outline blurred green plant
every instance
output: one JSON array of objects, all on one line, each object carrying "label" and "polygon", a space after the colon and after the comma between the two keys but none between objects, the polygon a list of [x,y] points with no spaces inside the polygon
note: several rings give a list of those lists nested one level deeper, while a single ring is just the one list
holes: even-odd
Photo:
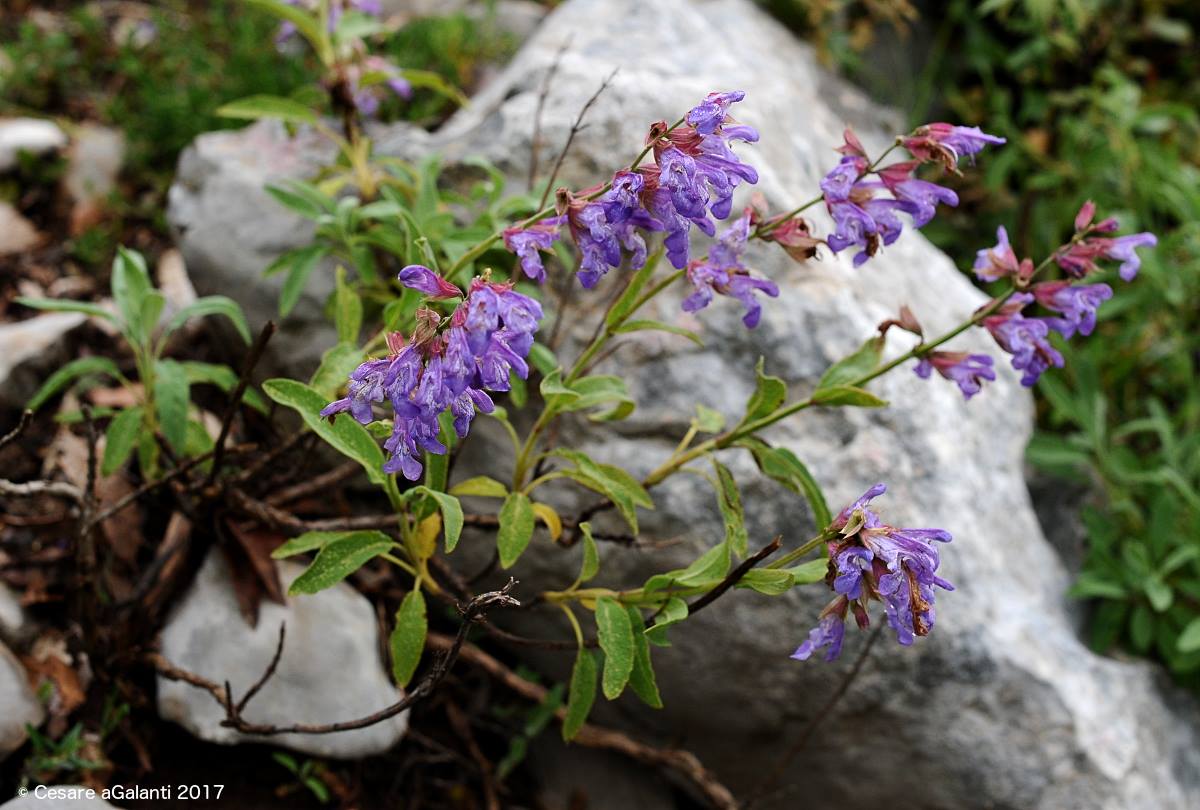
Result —
[{"label": "blurred green plant", "polygon": [[[845,70],[887,102],[901,105],[913,124],[939,119],[986,126],[1010,141],[978,174],[969,174],[956,184],[963,204],[927,226],[924,233],[967,269],[977,249],[993,244],[996,226],[1005,223],[1019,255],[1041,256],[1056,245],[1081,199],[1090,198],[1129,230],[1151,230],[1161,239],[1136,280],[1102,308],[1096,337],[1058,346],[1066,357],[1066,369],[1045,375],[1038,387],[1039,431],[1029,448],[1029,461],[1053,474],[1089,484],[1096,496],[1084,515],[1089,541],[1086,560],[1073,595],[1098,600],[1091,629],[1092,645],[1103,651],[1119,643],[1164,660],[1179,677],[1200,685],[1200,398],[1200,212],[1200,50],[1196,43],[1200,5],[1184,0],[955,0],[924,13],[905,47],[914,71],[884,70],[869,50],[885,34],[887,18],[868,4],[810,0],[772,3],[793,8],[788,22],[811,35],[811,21],[794,11],[840,8],[839,15],[823,14],[819,40],[850,42],[859,48],[827,49]],[[844,36],[865,17],[874,36]]]}]

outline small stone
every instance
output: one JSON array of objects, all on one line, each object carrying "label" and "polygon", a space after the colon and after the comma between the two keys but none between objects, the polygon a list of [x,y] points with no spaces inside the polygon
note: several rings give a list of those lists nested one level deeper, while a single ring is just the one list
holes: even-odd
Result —
[{"label": "small stone", "polygon": [[70,219],[70,230],[73,235],[78,235],[97,222],[103,216],[105,201],[114,189],[125,155],[125,139],[121,131],[93,124],[84,124],[78,129],[68,154],[68,167],[63,182],[64,189],[74,202]]},{"label": "small stone", "polygon": [[44,718],[44,710],[29,685],[25,669],[4,643],[0,643],[0,761],[22,746],[27,738],[26,725],[39,726]]},{"label": "small stone", "polygon": [[37,247],[42,241],[43,237],[30,222],[8,203],[0,202],[0,256],[24,252]]},{"label": "small stone", "polygon": [[41,119],[27,118],[0,119],[0,171],[5,171],[17,165],[19,153],[24,152],[37,155],[62,148],[67,145],[68,139],[64,132],[53,122]]},{"label": "small stone", "polygon": [[[280,724],[327,723],[361,718],[395,703],[403,696],[385,673],[379,658],[379,634],[374,610],[363,596],[344,582],[317,594],[288,598],[286,606],[264,600],[256,627],[249,627],[239,612],[226,558],[215,548],[208,556],[191,587],[172,614],[162,633],[162,653],[172,664],[219,683],[229,681],[237,699],[261,677],[276,650],[280,623],[286,623],[286,642],[277,671],[248,706],[244,715],[249,722]],[[285,734],[266,738],[250,737],[220,725],[226,713],[207,691],[159,677],[158,682],[158,708],[160,716],[178,723],[203,740],[224,744],[264,741],[315,756],[348,759],[378,754],[390,749],[406,732],[408,712],[363,729],[320,735]],[[279,564],[282,582],[288,586],[305,568],[285,560]]]}]

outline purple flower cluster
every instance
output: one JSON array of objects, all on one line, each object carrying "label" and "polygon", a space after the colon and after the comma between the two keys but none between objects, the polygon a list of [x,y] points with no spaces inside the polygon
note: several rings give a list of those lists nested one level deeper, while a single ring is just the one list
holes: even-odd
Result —
[{"label": "purple flower cluster", "polygon": [[682,306],[685,311],[694,312],[706,307],[716,293],[738,299],[747,308],[742,322],[749,328],[757,327],[761,314],[761,304],[753,293],[760,292],[771,297],[778,297],[778,287],[771,281],[752,276],[741,262],[740,256],[749,237],[751,216],[749,210],[723,232],[705,259],[692,261],[687,267],[687,277],[695,291],[684,300]]},{"label": "purple flower cluster", "polygon": [[925,380],[935,370],[944,378],[957,384],[965,399],[969,399],[981,390],[983,380],[991,381],[996,379],[992,358],[984,354],[972,354],[964,352],[934,351],[921,358],[914,372]]},{"label": "purple flower cluster", "polygon": [[[960,147],[975,142],[956,132],[967,128],[956,127],[949,135],[905,140],[917,160],[896,163],[874,171],[862,145],[852,131],[846,129],[844,145],[837,150],[844,156],[820,183],[827,209],[834,221],[834,229],[825,240],[834,254],[851,247],[859,247],[853,265],[860,266],[877,253],[880,247],[892,244],[902,234],[903,222],[897,214],[908,214],[914,228],[921,228],[934,218],[938,204],[957,205],[958,197],[952,190],[915,177],[914,172],[924,161],[938,159],[928,143],[942,143],[943,152],[959,154],[944,143],[952,143]],[[1002,143],[1003,139],[980,134],[987,142]],[[982,140],[974,152],[982,148]],[[872,173],[878,179],[868,179]]]},{"label": "purple flower cluster", "polygon": [[901,645],[910,645],[919,636],[928,635],[935,621],[934,587],[953,591],[953,586],[936,574],[940,561],[935,542],[950,542],[951,534],[939,529],[901,529],[884,524],[868,504],[887,490],[883,483],[874,486],[837,516],[828,529],[837,532],[837,538],[828,542],[829,566],[826,582],[837,595],[822,611],[817,626],[790,657],[807,661],[818,649],[826,648],[825,661],[833,661],[840,654],[847,612],[853,612],[858,626],[863,629],[869,625],[869,605],[872,600],[883,601],[887,620]]},{"label": "purple flower cluster", "polygon": [[505,246],[519,257],[523,273],[540,282],[546,278],[540,252],[549,250],[558,235],[559,226],[566,224],[581,255],[578,276],[584,287],[593,288],[609,270],[618,267],[627,254],[634,270],[644,265],[647,250],[642,231],[664,232],[667,257],[678,270],[689,266],[689,235],[693,225],[711,237],[716,231],[712,218],[725,219],[731,214],[733,190],[742,183],[757,183],[757,171],[737,157],[730,146],[736,141],[756,142],[759,134],[751,127],[736,123],[728,113],[729,106],[744,99],[744,92],[710,93],[703,102],[688,113],[683,124],[672,129],[664,121],[652,125],[648,139],[654,163],[615,174],[607,189],[593,188],[575,194],[561,189],[558,195],[558,216],[531,225],[507,229],[504,233]]},{"label": "purple flower cluster", "polygon": [[1001,145],[1006,143],[1006,139],[984,133],[977,127],[967,127],[938,122],[923,125],[901,140],[901,145],[919,160],[939,162],[949,171],[956,172],[958,164],[963,157],[971,158],[989,145]]},{"label": "purple flower cluster", "polygon": [[329,418],[346,411],[363,425],[375,420],[374,405],[386,399],[392,408],[393,432],[384,445],[391,455],[382,469],[389,473],[399,472],[412,481],[422,474],[421,452],[446,453],[446,448],[439,438],[439,416],[449,410],[458,437],[465,437],[476,411],[491,413],[494,403],[485,391],[508,391],[512,372],[524,379],[528,374],[527,358],[543,311],[537,301],[513,291],[512,285],[475,278],[466,294],[428,268],[413,264],[400,272],[400,282],[435,299],[464,298],[447,319],[427,307],[417,311],[418,325],[408,342],[398,333],[389,336],[389,357],[367,361],[351,373],[347,396],[328,405],[320,414]]}]

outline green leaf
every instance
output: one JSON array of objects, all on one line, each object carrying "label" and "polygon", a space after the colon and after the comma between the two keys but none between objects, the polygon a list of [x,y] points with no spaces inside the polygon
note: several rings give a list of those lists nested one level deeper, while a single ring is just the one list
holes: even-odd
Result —
[{"label": "green leaf", "polygon": [[1180,653],[1189,653],[1200,651],[1200,616],[1193,619],[1185,626],[1178,639],[1177,644],[1177,648]]},{"label": "green leaf", "polygon": [[787,569],[775,569],[755,568],[746,572],[736,585],[737,588],[748,588],[767,595],[779,595],[788,591],[795,585],[795,576]]},{"label": "green leaf", "polygon": [[688,605],[681,597],[673,596],[667,599],[657,616],[654,625],[649,628],[645,629],[644,633],[649,641],[659,646],[669,646],[665,633],[667,628],[686,619],[688,615]]},{"label": "green leaf", "polygon": [[581,584],[591,580],[598,573],[600,564],[597,544],[593,536],[590,523],[584,522],[577,525],[583,539],[583,553],[580,573],[576,584]]},{"label": "green leaf", "polygon": [[395,624],[389,643],[392,660],[393,677],[397,685],[403,687],[409,683],[420,661],[424,649],[427,632],[427,611],[423,594],[419,588],[414,588],[404,598],[397,612]]},{"label": "green leaf", "polygon": [[650,319],[629,320],[613,332],[617,334],[623,334],[646,330],[661,331],[666,332],[684,337],[699,346],[703,346],[703,341],[694,331],[685,328]]},{"label": "green leaf", "polygon": [[724,415],[720,412],[698,403],[696,409],[696,415],[692,420],[691,425],[700,433],[718,433],[725,428],[726,420]]},{"label": "green leaf", "polygon": [[822,376],[817,384],[817,390],[849,385],[876,369],[880,362],[884,345],[884,338],[879,335],[868,340],[855,352],[831,366]]},{"label": "green leaf", "polygon": [[[226,366],[195,361],[179,361],[187,378],[189,385],[206,384],[215,385],[223,391],[229,393],[237,386],[238,376],[233,370]],[[268,405],[266,401],[258,391],[248,386],[244,391],[243,400],[247,405],[264,414],[268,411]]]},{"label": "green leaf", "polygon": [[607,699],[614,700],[622,693],[632,672],[636,653],[629,616],[621,605],[610,597],[603,597],[596,602],[596,617],[599,644],[605,655],[602,679],[602,691]]},{"label": "green leaf", "polygon": [[529,362],[543,377],[548,375],[559,367],[559,363],[553,351],[541,343],[534,343],[529,354]]},{"label": "green leaf", "polygon": [[627,417],[635,410],[636,404],[628,392],[624,381],[619,377],[608,375],[595,375],[577,380],[570,388],[579,398],[567,402],[563,410],[571,411],[582,410],[609,403],[617,403],[614,407],[606,411],[589,415],[593,421],[616,421]]},{"label": "green leaf", "polygon": [[441,74],[426,70],[404,69],[401,74],[413,87],[431,90],[453,101],[459,106],[465,106],[469,105],[469,99],[458,89],[446,81]]},{"label": "green leaf", "polygon": [[452,495],[465,496],[503,498],[507,496],[509,490],[503,483],[487,476],[476,476],[456,484],[449,490]]},{"label": "green leaf", "polygon": [[632,631],[635,654],[633,667],[629,679],[629,684],[637,696],[646,704],[653,708],[662,708],[663,704],[657,685],[655,674],[652,667],[649,643],[644,632],[640,632],[645,625],[640,610],[633,606],[627,606],[626,610]]},{"label": "green leaf", "polygon": [[580,648],[573,669],[568,692],[568,701],[562,725],[562,738],[568,742],[576,736],[588,717],[595,700],[598,670],[595,655],[589,650]]},{"label": "green leaf", "polygon": [[818,404],[829,406],[880,407],[886,406],[888,402],[863,389],[849,386],[834,386],[817,390],[813,395],[813,401]]},{"label": "green leaf", "polygon": [[247,345],[251,342],[251,334],[244,315],[239,305],[232,299],[225,296],[215,295],[202,297],[180,310],[172,317],[167,326],[166,331],[170,333],[184,325],[190,318],[212,315],[220,315],[227,317]]},{"label": "green leaf", "polygon": [[1163,613],[1170,607],[1174,600],[1174,594],[1170,586],[1157,577],[1150,577],[1142,582],[1143,588],[1154,610],[1159,613]]},{"label": "green leaf", "polygon": [[718,501],[725,528],[725,539],[734,553],[742,557],[747,555],[748,536],[744,521],[744,512],[739,491],[735,480],[728,468],[718,462],[714,456],[712,463],[717,473],[719,486],[718,493]]},{"label": "green leaf", "polygon": [[568,406],[580,398],[580,394],[563,383],[560,369],[556,369],[543,378],[539,386],[540,393],[545,401],[547,410],[552,413],[566,410]]},{"label": "green leaf", "polygon": [[340,342],[356,344],[361,328],[363,311],[361,298],[346,282],[346,272],[344,267],[338,266],[336,273],[336,284],[334,298],[334,309],[335,323]]},{"label": "green leaf", "polygon": [[828,571],[829,558],[820,557],[786,570],[794,577],[794,585],[800,585],[816,583],[824,580]]},{"label": "green leaf", "polygon": [[325,195],[318,189],[308,184],[294,181],[287,186],[279,186],[267,185],[265,189],[275,200],[288,209],[310,220],[316,220],[323,214],[333,212],[334,208],[333,200]]},{"label": "green leaf", "polygon": [[366,359],[363,350],[353,343],[337,343],[324,352],[320,365],[311,378],[309,386],[328,399],[333,399],[341,388],[347,384],[349,375],[353,371]]},{"label": "green leaf", "polygon": [[146,331],[141,321],[141,314],[144,298],[153,289],[144,258],[138,252],[119,247],[112,266],[111,287],[114,300],[132,336],[139,342],[145,339]]},{"label": "green leaf", "polygon": [[276,377],[263,383],[263,390],[271,399],[298,412],[308,427],[341,453],[363,465],[370,482],[383,485],[385,478],[382,468],[384,461],[383,453],[368,431],[348,414],[340,414],[332,421],[320,416],[320,411],[327,403],[326,398],[316,391],[300,382]]},{"label": "green leaf", "polygon": [[139,320],[146,332],[147,337],[152,335],[165,307],[166,299],[162,294],[155,290],[149,290],[142,299],[142,305],[139,314]]},{"label": "green leaf", "polygon": [[1153,614],[1145,605],[1136,605],[1133,610],[1130,621],[1130,638],[1136,650],[1144,654],[1149,650],[1153,642],[1154,630],[1154,619]]},{"label": "green leaf", "polygon": [[287,276],[281,289],[279,303],[279,312],[281,317],[286,317],[294,307],[299,300],[309,277],[325,254],[325,249],[317,251],[310,251],[297,256],[294,262],[290,265]]},{"label": "green leaf", "polygon": [[787,394],[787,387],[780,378],[764,374],[764,359],[760,357],[755,367],[756,379],[756,389],[747,402],[746,413],[742,421],[743,425],[768,415],[778,409],[785,401]]},{"label": "green leaf", "polygon": [[256,120],[266,118],[272,118],[291,123],[308,124],[315,124],[318,120],[315,112],[303,104],[288,98],[263,94],[258,94],[233,101],[223,105],[215,111],[218,116],[237,119]]},{"label": "green leaf", "polygon": [[110,312],[101,306],[90,302],[77,301],[64,299],[37,299],[20,296],[12,299],[17,303],[30,308],[44,311],[67,312],[76,312],[100,318],[114,324],[118,323],[117,318]]},{"label": "green leaf", "polygon": [[691,564],[685,568],[663,574],[657,574],[649,578],[643,587],[644,591],[648,593],[667,588],[673,585],[681,585],[687,587],[700,587],[718,583],[725,577],[732,563],[729,543],[723,542],[707,551]]},{"label": "green leaf", "polygon": [[501,567],[506,569],[512,566],[528,546],[534,530],[535,518],[530,500],[523,492],[511,492],[506,498],[499,514],[499,527],[497,541]]},{"label": "green leaf", "polygon": [[105,446],[101,468],[101,475],[106,476],[111,475],[123,466],[135,447],[142,428],[143,410],[140,406],[120,411],[111,421],[105,433]]},{"label": "green leaf", "polygon": [[576,464],[576,469],[563,471],[565,475],[573,480],[610,498],[630,527],[633,533],[637,533],[636,507],[640,505],[649,508],[653,508],[653,503],[648,494],[638,481],[624,471],[612,465],[599,464],[582,452],[564,448],[556,448],[553,453]]},{"label": "green leaf", "polygon": [[413,488],[413,492],[423,494],[434,500],[442,514],[442,522],[445,539],[447,554],[453,552],[460,538],[464,523],[464,517],[461,505],[457,497],[453,495],[437,491],[423,485]]},{"label": "green leaf", "polygon": [[345,538],[352,534],[352,531],[309,531],[292,538],[274,550],[271,555],[275,559],[282,559],[315,550],[322,549],[329,544]]},{"label": "green leaf", "polygon": [[69,385],[72,381],[90,374],[106,374],[117,379],[121,379],[121,373],[115,363],[107,357],[97,356],[80,358],[69,362],[51,375],[42,385],[26,405],[28,409],[36,411],[47,401]]},{"label": "green leaf", "polygon": [[828,526],[832,521],[832,516],[820,486],[807,468],[790,449],[772,447],[758,437],[749,437],[739,441],[737,445],[750,449],[760,470],[766,475],[807,500],[812,511],[817,528]]},{"label": "green leaf", "polygon": [[170,446],[178,452],[182,452],[186,436],[186,428],[189,399],[189,386],[185,370],[178,362],[171,360],[156,360],[155,365],[154,396],[157,415],[162,432]]},{"label": "green leaf", "polygon": [[333,586],[354,572],[371,559],[390,550],[393,544],[391,539],[381,532],[375,530],[351,531],[346,536],[325,545],[308,568],[289,586],[289,595],[312,594]]}]

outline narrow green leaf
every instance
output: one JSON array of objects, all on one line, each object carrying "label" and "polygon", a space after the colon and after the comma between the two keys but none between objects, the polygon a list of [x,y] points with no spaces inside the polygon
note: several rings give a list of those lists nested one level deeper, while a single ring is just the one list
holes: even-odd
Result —
[{"label": "narrow green leaf", "polygon": [[319,58],[327,64],[330,60],[330,43],[317,18],[311,11],[290,5],[280,0],[244,0],[248,5],[255,6],[268,12],[277,18],[292,23],[303,37],[307,40],[317,53]]},{"label": "narrow green leaf", "polygon": [[824,580],[828,571],[829,562],[828,558],[820,557],[785,570],[793,575],[795,585],[800,585],[816,583]]},{"label": "narrow green leaf", "polygon": [[12,299],[17,303],[30,308],[44,311],[67,312],[76,312],[103,319],[114,324],[118,322],[116,316],[101,306],[90,302],[77,301],[65,299],[39,299],[20,296]]},{"label": "narrow green leaf", "polygon": [[237,119],[256,120],[266,118],[272,118],[292,123],[313,124],[317,123],[317,115],[313,110],[303,104],[288,98],[263,94],[259,94],[236,100],[223,105],[215,111],[218,116]]},{"label": "narrow green leaf", "polygon": [[1179,636],[1177,643],[1177,648],[1180,653],[1191,653],[1200,650],[1200,616],[1191,620],[1185,627]]},{"label": "narrow green leaf", "polygon": [[586,721],[595,700],[598,670],[595,655],[589,650],[580,648],[573,669],[569,687],[566,712],[562,725],[562,738],[568,742],[574,738]]},{"label": "narrow green leaf", "polygon": [[717,473],[719,486],[718,493],[718,501],[725,528],[725,539],[734,553],[742,558],[747,554],[748,536],[744,520],[744,512],[737,484],[731,472],[713,457],[712,462]]},{"label": "narrow green leaf", "polygon": [[145,330],[147,337],[152,335],[165,307],[166,299],[162,294],[155,290],[150,290],[143,296],[139,320]]},{"label": "narrow green leaf", "polygon": [[577,525],[583,539],[583,554],[578,582],[580,584],[590,581],[598,572],[600,564],[597,544],[593,536],[590,523],[584,522]]},{"label": "narrow green leaf", "polygon": [[51,375],[28,402],[27,408],[36,411],[47,401],[69,385],[72,381],[90,374],[105,374],[118,379],[122,378],[120,372],[114,361],[106,357],[98,356],[75,359],[67,363]]},{"label": "narrow green leaf", "polygon": [[879,407],[887,406],[888,402],[863,389],[849,386],[832,386],[815,391],[813,395],[813,401],[821,405],[832,406]]},{"label": "narrow green leaf", "polygon": [[135,447],[142,425],[144,412],[140,406],[120,411],[111,421],[105,433],[105,446],[101,468],[101,475],[106,476],[111,475],[123,466]]},{"label": "narrow green leaf", "polygon": [[344,267],[339,266],[336,271],[336,284],[334,298],[334,309],[335,323],[340,343],[356,344],[361,328],[363,312],[362,302],[359,296],[346,281],[346,272]]},{"label": "narrow green leaf", "polygon": [[349,374],[353,371],[366,359],[362,349],[352,343],[337,343],[323,353],[321,362],[308,384],[325,398],[332,399],[343,386],[347,385]]},{"label": "narrow green leaf", "polygon": [[322,214],[332,212],[333,208],[332,201],[314,187],[296,188],[302,184],[297,183],[286,186],[267,185],[265,189],[276,201],[291,211],[311,220],[317,220]]},{"label": "narrow green leaf", "polygon": [[535,523],[535,517],[529,497],[520,492],[512,492],[506,497],[499,515],[499,527],[497,541],[501,567],[506,569],[512,566],[528,546],[533,534]]},{"label": "narrow green leaf", "polygon": [[458,498],[453,495],[437,491],[425,486],[418,486],[412,491],[422,493],[435,501],[442,515],[442,522],[447,554],[453,552],[460,538],[464,523],[464,514]]},{"label": "narrow green leaf", "polygon": [[629,474],[615,466],[599,464],[582,452],[565,448],[556,448],[553,453],[575,463],[576,469],[563,471],[567,477],[610,498],[630,527],[633,533],[637,534],[637,522],[636,507],[640,505],[649,508],[653,508],[653,503],[644,488]]},{"label": "narrow green leaf", "polygon": [[629,320],[613,332],[621,334],[647,330],[666,332],[684,337],[699,346],[703,346],[703,341],[694,331],[685,328],[650,319]]},{"label": "narrow green leaf", "polygon": [[818,382],[817,390],[848,385],[875,370],[880,362],[884,345],[884,338],[879,335],[868,340],[856,351],[827,369]]},{"label": "narrow green leaf", "polygon": [[764,359],[760,357],[755,367],[756,381],[756,389],[747,402],[746,411],[743,423],[751,422],[768,415],[778,409],[786,401],[787,391],[786,386],[782,379],[764,373]]},{"label": "narrow green leaf", "polygon": [[381,531],[365,530],[352,532],[340,539],[330,542],[323,547],[309,567],[289,587],[289,595],[317,593],[336,584],[378,555],[389,551],[394,543]]},{"label": "narrow green leaf", "polygon": [[808,469],[793,452],[786,448],[772,447],[758,437],[749,437],[736,443],[751,451],[760,470],[766,475],[807,500],[812,511],[816,525],[822,528],[832,523],[832,516],[821,488]]},{"label": "narrow green leaf", "polygon": [[362,464],[369,480],[382,485],[386,477],[382,471],[384,460],[383,453],[368,431],[348,414],[340,414],[332,421],[318,415],[328,402],[321,394],[300,382],[276,377],[263,383],[263,391],[273,400],[297,411],[308,427],[341,453]]},{"label": "narrow green leaf", "polygon": [[487,476],[476,476],[456,484],[449,490],[452,495],[461,496],[487,497],[502,498],[507,497],[508,489],[503,483]]},{"label": "narrow green leaf", "polygon": [[576,381],[569,389],[578,395],[577,399],[568,400],[561,406],[561,410],[570,411],[582,410],[610,403],[616,403],[612,409],[588,415],[593,421],[613,421],[625,418],[635,410],[636,404],[627,391],[625,382],[619,377],[608,375],[594,375]]},{"label": "narrow green leaf", "polygon": [[[189,385],[206,384],[215,385],[228,394],[232,392],[238,381],[238,376],[233,370],[226,366],[195,361],[179,361],[187,378]],[[268,411],[268,404],[258,391],[249,386],[244,390],[243,399],[245,404],[264,414]]]},{"label": "narrow green leaf", "polygon": [[180,364],[172,360],[156,360],[155,365],[154,398],[160,427],[164,436],[172,448],[181,453],[186,437],[186,427],[189,398],[189,387],[186,373]]},{"label": "narrow green leaf", "polygon": [[781,569],[754,568],[746,572],[736,585],[737,588],[748,588],[767,595],[779,595],[788,591],[795,585],[795,577],[789,570]]},{"label": "narrow green leaf", "polygon": [[696,414],[691,423],[699,433],[717,433],[724,429],[726,422],[724,415],[720,412],[701,404],[697,404],[696,409]]},{"label": "narrow green leaf", "polygon": [[669,646],[666,637],[666,629],[672,625],[680,622],[686,619],[688,615],[688,605],[681,597],[673,596],[668,598],[655,619],[654,625],[644,630],[644,634],[650,643],[660,646]]},{"label": "narrow green leaf", "polygon": [[144,297],[153,289],[145,261],[141,254],[120,246],[113,261],[111,279],[111,290],[117,307],[135,339],[143,341],[147,332],[140,319]]},{"label": "narrow green leaf", "polygon": [[427,611],[423,594],[419,588],[414,588],[404,597],[396,615],[395,626],[391,635],[389,645],[391,653],[393,676],[397,685],[403,687],[409,683],[420,661],[425,645],[427,630]]},{"label": "narrow green leaf", "polygon": [[652,663],[648,639],[643,631],[644,623],[640,610],[633,606],[627,606],[626,611],[628,615],[631,628],[635,653],[634,663],[629,682],[634,692],[644,703],[653,708],[662,708],[663,704],[657,685]]},{"label": "narrow green leaf", "polygon": [[167,332],[172,332],[182,326],[192,317],[201,317],[211,315],[222,315],[230,321],[238,333],[248,345],[251,341],[251,334],[241,307],[232,299],[225,296],[215,295],[202,297],[180,310],[172,317],[167,326]]},{"label": "narrow green leaf", "polygon": [[310,551],[322,549],[329,544],[345,538],[354,532],[348,531],[309,531],[290,539],[273,551],[271,555],[274,559],[283,559]]},{"label": "narrow green leaf", "polygon": [[622,693],[631,675],[636,654],[630,620],[624,608],[612,598],[605,597],[598,600],[596,604],[596,617],[599,644],[605,655],[602,680],[602,691],[607,699],[614,700]]},{"label": "narrow green leaf", "polygon": [[300,299],[309,277],[325,254],[324,250],[305,253],[297,257],[291,265],[281,290],[279,302],[279,312],[281,317],[286,317]]}]

